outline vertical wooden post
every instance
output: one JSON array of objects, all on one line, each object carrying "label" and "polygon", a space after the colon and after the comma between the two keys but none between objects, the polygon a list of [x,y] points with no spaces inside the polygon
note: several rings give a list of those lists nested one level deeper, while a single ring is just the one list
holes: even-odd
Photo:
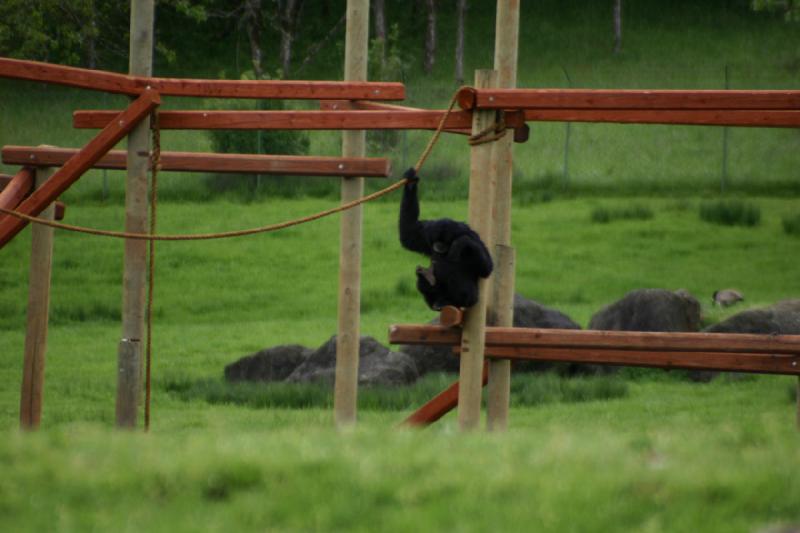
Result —
[{"label": "vertical wooden post", "polygon": [[140,362],[141,340],[124,338],[119,342],[118,357],[116,420],[118,426],[128,428],[136,425],[140,392],[141,378],[140,374],[141,366]]},{"label": "vertical wooden post", "polygon": [[[496,247],[495,285],[489,306],[490,325],[509,327],[513,325],[513,303],[515,275],[514,260],[514,251],[511,247],[511,219],[513,152],[513,132],[509,132],[493,144],[491,172],[496,182],[496,189],[492,222],[493,240]],[[497,88],[514,88],[516,84],[520,0],[497,0],[494,67],[497,72]],[[507,429],[510,391],[511,364],[509,360],[494,359],[489,364],[489,375],[487,409],[487,428],[491,431],[502,431]]]},{"label": "vertical wooden post", "polygon": [[[475,305],[465,311],[464,327],[462,335],[458,403],[458,418],[461,431],[474,430],[479,426],[482,388],[482,371],[485,348],[485,324],[489,284],[487,279],[481,279],[479,285],[479,300]],[[471,146],[471,164],[469,194],[469,224],[483,239],[488,249],[492,250],[491,236],[492,213],[494,189],[493,179],[489,172],[493,142]],[[495,112],[491,110],[485,111],[476,110],[473,114],[472,133],[477,133],[485,129],[495,121]],[[492,88],[496,82],[496,72],[491,70],[478,70],[475,74],[475,88]]]},{"label": "vertical wooden post", "polygon": [[[40,425],[43,400],[43,389],[48,326],[53,240],[53,228],[34,223],[31,228],[32,242],[29,272],[29,293],[27,313],[27,322],[20,406],[20,424],[23,429],[36,429]],[[55,168],[39,168],[36,172],[36,187],[40,186],[55,172]],[[53,221],[55,210],[54,204],[50,204],[39,216]]]},{"label": "vertical wooden post", "polygon": [[[118,370],[120,374],[130,368],[138,368],[135,379],[119,380],[116,400],[117,427],[135,427],[136,416],[131,417],[126,414],[137,410],[141,391],[141,343],[137,341],[143,338],[146,277],[147,273],[147,240],[125,240],[123,289],[122,336],[118,354],[120,360]],[[128,136],[126,192],[126,216],[125,229],[129,232],[146,233],[148,229],[148,172],[150,119],[144,119]],[[129,71],[131,75],[152,76],[154,0],[137,0],[131,2],[129,56]],[[136,339],[136,343],[128,343],[128,339]],[[128,391],[118,387],[129,387]],[[133,407],[126,404],[133,401]]]},{"label": "vertical wooden post", "polygon": [[798,377],[796,392],[796,421],[797,427],[800,431],[800,377]]},{"label": "vertical wooden post", "polygon": [[[340,428],[355,425],[356,419],[360,333],[360,287],[362,244],[362,207],[358,207],[342,212],[340,230],[340,269],[337,348],[334,395],[334,416],[336,426]],[[345,66],[344,81],[366,81],[369,19],[369,0],[348,0],[346,19]],[[342,153],[344,157],[363,157],[365,153],[365,132],[361,130],[342,132],[343,138]],[[342,178],[341,201],[345,203],[363,196],[364,178],[354,178]]]}]

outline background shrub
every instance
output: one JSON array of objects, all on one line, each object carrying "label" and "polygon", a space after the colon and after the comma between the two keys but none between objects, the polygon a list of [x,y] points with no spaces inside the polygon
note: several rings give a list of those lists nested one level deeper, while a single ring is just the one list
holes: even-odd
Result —
[{"label": "background shrub", "polygon": [[800,237],[800,213],[796,213],[798,214],[783,217],[782,222],[783,228],[785,233],[796,236]]},{"label": "background shrub", "polygon": [[719,201],[702,203],[700,207],[700,218],[708,222],[723,225],[755,226],[759,224],[761,219],[761,213],[760,209],[756,204],[739,200],[723,200]]}]

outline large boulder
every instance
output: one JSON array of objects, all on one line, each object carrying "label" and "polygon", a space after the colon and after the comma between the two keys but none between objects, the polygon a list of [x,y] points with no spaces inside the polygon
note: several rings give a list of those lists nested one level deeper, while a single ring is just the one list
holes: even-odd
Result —
[{"label": "large boulder", "polygon": [[700,305],[697,299],[685,290],[672,291],[661,289],[642,289],[629,292],[621,299],[603,308],[591,318],[588,329],[595,330],[658,332],[691,332],[700,330]]},{"label": "large boulder", "polygon": [[777,334],[800,334],[800,298],[791,300],[785,300],[765,308],[747,310],[736,314],[721,322],[705,329],[706,332],[723,333]]},{"label": "large boulder", "polygon": [[[580,329],[580,326],[573,321],[566,315],[557,310],[546,307],[534,301],[525,298],[519,294],[515,294],[514,301],[514,313],[513,326],[518,327],[572,329]],[[430,372],[458,372],[460,363],[459,356],[453,353],[450,347],[418,345],[402,345],[400,351],[409,355],[414,361],[421,376]],[[549,369],[552,365],[548,363],[540,363],[525,361],[514,361],[514,369],[520,371],[531,371]],[[440,320],[436,316],[429,324],[438,324]]]},{"label": "large boulder", "polygon": [[[406,354],[391,351],[373,338],[363,335],[360,340],[358,381],[359,385],[369,386],[373,385],[390,386],[407,385],[416,381],[419,375],[413,360]],[[286,381],[299,383],[312,382],[320,382],[333,384],[335,376],[336,354],[336,336],[333,336],[312,354],[287,377]]]},{"label": "large boulder", "polygon": [[232,382],[243,381],[281,381],[286,378],[312,354],[315,350],[299,345],[294,344],[290,345],[283,345],[265,349],[240,359],[226,366],[224,370],[225,379]]}]

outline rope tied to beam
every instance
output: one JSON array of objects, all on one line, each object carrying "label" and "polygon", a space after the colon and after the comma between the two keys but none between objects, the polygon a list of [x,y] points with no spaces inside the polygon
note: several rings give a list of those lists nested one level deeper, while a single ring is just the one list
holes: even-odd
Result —
[{"label": "rope tied to beam", "polygon": [[[137,233],[97,229],[51,221],[15,211],[10,209],[0,208],[0,213],[16,217],[27,221],[69,231],[98,236],[127,239],[157,241],[188,241],[220,239],[238,237],[276,231],[320,219],[355,207],[386,195],[404,186],[410,180],[402,179],[385,188],[360,198],[320,212],[300,218],[253,228],[223,232],[195,234],[157,235],[153,233]],[[460,87],[454,94],[435,131],[414,167],[414,171],[419,171],[422,167],[439,139],[447,121],[455,106],[458,94],[464,87]],[[494,135],[485,134],[486,138],[483,142],[489,142],[500,138],[503,134],[495,131]],[[154,151],[153,162],[161,158]],[[492,124],[493,131],[498,128],[499,124]],[[154,168],[160,168],[160,160]],[[503,120],[502,131],[506,130]]]},{"label": "rope tied to beam", "polygon": [[496,141],[504,136],[507,128],[504,109],[497,112],[496,120],[491,124],[479,132],[470,136],[468,139],[468,143],[472,146],[474,146]]},{"label": "rope tied to beam", "polygon": [[[146,312],[146,361],[145,384],[146,393],[144,413],[144,430],[149,432],[151,413],[151,378],[152,356],[152,325],[155,271],[155,239],[148,239],[148,292]],[[150,215],[149,234],[154,235],[156,231],[157,195],[158,174],[161,168],[161,145],[158,108],[152,112],[151,119],[152,142],[151,173],[150,202]]]}]

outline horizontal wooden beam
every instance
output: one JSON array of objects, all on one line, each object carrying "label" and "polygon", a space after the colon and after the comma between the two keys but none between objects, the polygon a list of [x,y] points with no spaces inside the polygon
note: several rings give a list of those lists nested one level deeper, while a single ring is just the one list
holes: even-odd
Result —
[{"label": "horizontal wooden beam", "polygon": [[551,348],[508,346],[504,347],[487,347],[486,356],[492,358],[579,362],[583,363],[651,367],[672,369],[707,370],[800,375],[800,356],[784,354],[681,351],[661,351],[587,348],[583,347],[563,348]]},{"label": "horizontal wooden beam", "polygon": [[542,121],[642,124],[699,125],[718,126],[759,127],[800,127],[800,110],[644,110],[596,109],[527,109],[523,112],[527,121]]},{"label": "horizontal wooden beam", "polygon": [[35,177],[33,168],[25,167],[20,170],[16,175],[7,180],[0,180],[0,208],[9,209],[13,209],[33,190],[34,186]]},{"label": "horizontal wooden beam", "polygon": [[[161,102],[158,93],[147,90],[133,102],[130,106],[72,157],[43,184],[17,206],[17,211],[32,216],[38,215],[52,202],[99,160],[107,152],[126,135]],[[25,227],[27,221],[16,217],[6,216],[0,222],[0,249]]]},{"label": "horizontal wooden beam", "polygon": [[[356,158],[293,156],[254,154],[228,154],[177,152],[161,152],[161,171],[267,174],[284,175],[367,177],[388,177],[391,173],[391,164],[388,158]],[[78,149],[29,147],[25,146],[5,146],[2,150],[2,159],[5,164],[25,164],[35,166],[60,166],[77,153]],[[125,151],[115,149],[94,163],[94,168],[117,169],[125,169],[127,162]]]},{"label": "horizontal wooden beam", "polygon": [[453,327],[461,325],[463,321],[463,311],[459,308],[447,305],[440,310],[439,325],[446,327]]},{"label": "horizontal wooden beam", "polygon": [[110,72],[63,66],[40,62],[0,58],[0,77],[50,83],[80,88],[135,96],[147,89],[152,89],[163,95],[228,98],[335,99],[402,100],[405,96],[404,84],[391,82],[343,82],[276,80],[217,80],[139,77]]},{"label": "horizontal wooden beam", "polygon": [[[185,129],[304,130],[363,130],[386,129],[436,129],[444,112],[426,110],[405,112],[382,111],[346,110],[344,111],[164,111],[159,113],[159,128],[164,129]],[[73,115],[73,125],[77,128],[100,128],[111,122],[117,111],[75,111]],[[459,130],[468,128],[471,122],[471,113],[463,111],[455,111],[448,117],[446,128]],[[520,125],[524,123],[524,117],[520,114],[517,121]]]},{"label": "horizontal wooden beam", "polygon": [[458,95],[458,102],[462,109],[621,109],[679,110],[702,109],[731,110],[783,110],[800,109],[800,91],[785,90],[626,90],[590,89],[483,89],[463,88]]},{"label": "horizontal wooden beam", "polygon": [[[20,202],[23,198],[33,190],[33,173],[32,169],[24,168],[15,176],[0,174],[0,207],[7,209],[14,209]],[[31,185],[18,201],[9,200],[7,196],[4,197],[3,192],[9,193],[7,189],[14,179],[15,177],[24,172],[29,172],[31,177]],[[55,201],[55,220],[63,220],[65,216],[66,206],[62,201]],[[27,188],[23,185],[22,189],[23,191]]]}]

